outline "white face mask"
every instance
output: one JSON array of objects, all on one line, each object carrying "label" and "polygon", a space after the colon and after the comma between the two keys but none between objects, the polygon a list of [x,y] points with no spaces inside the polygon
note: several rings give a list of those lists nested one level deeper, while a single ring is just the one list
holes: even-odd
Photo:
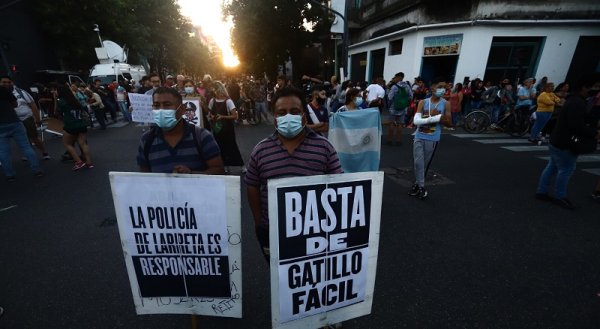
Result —
[{"label": "white face mask", "polygon": [[155,123],[161,128],[167,131],[171,130],[176,126],[179,121],[176,117],[176,110],[170,109],[158,109],[153,111],[153,118]]},{"label": "white face mask", "polygon": [[192,94],[194,91],[194,87],[185,87],[184,89],[187,94]]},{"label": "white face mask", "polygon": [[276,117],[277,123],[277,131],[284,137],[290,139],[295,137],[301,132],[304,127],[302,124],[302,115],[293,115],[288,113],[287,115]]},{"label": "white face mask", "polygon": [[356,107],[360,107],[363,103],[363,98],[361,97],[357,97],[354,99],[354,103]]}]

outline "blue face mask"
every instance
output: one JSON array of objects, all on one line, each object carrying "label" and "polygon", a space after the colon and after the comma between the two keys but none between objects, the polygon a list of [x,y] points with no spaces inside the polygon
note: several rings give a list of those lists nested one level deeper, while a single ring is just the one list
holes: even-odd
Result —
[{"label": "blue face mask", "polygon": [[435,92],[435,94],[437,97],[441,97],[445,94],[446,90],[443,88],[437,88]]},{"label": "blue face mask", "polygon": [[298,115],[286,114],[287,115],[277,117],[277,130],[279,134],[286,138],[290,139],[295,137],[301,132],[303,128],[302,121],[302,115]]},{"label": "blue face mask", "polygon": [[360,107],[363,103],[363,98],[359,97],[357,97],[354,99],[354,103],[356,107]]},{"label": "blue face mask", "polygon": [[158,109],[153,111],[153,118],[155,123],[161,128],[168,131],[175,127],[179,120],[176,117],[176,110],[170,109]]}]

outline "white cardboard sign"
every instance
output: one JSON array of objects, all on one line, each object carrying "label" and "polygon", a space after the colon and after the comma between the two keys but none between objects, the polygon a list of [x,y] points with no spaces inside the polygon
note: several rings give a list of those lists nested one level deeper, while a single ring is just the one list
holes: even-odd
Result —
[{"label": "white cardboard sign", "polygon": [[205,315],[242,318],[242,280],[240,206],[240,186],[239,177],[224,176],[111,172],[109,174],[121,241],[137,314],[172,313]]},{"label": "white cardboard sign", "polygon": [[132,121],[136,122],[147,123],[153,123],[152,100],[152,95],[139,94],[133,93],[128,93],[128,97],[132,108]]},{"label": "white cardboard sign", "polygon": [[183,98],[183,104],[185,107],[185,113],[183,117],[188,123],[201,127],[203,127],[202,116],[202,110],[200,100],[199,98]]},{"label": "white cardboard sign", "polygon": [[272,320],[273,328],[316,328],[369,314],[372,306],[378,250],[383,180],[383,172],[366,172],[361,173],[285,178],[268,181],[269,218],[271,262]]}]

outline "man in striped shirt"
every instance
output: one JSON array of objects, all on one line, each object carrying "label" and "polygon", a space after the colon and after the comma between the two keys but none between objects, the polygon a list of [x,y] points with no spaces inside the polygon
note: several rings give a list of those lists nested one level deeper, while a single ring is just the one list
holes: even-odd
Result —
[{"label": "man in striped shirt", "polygon": [[276,132],[257,144],[251,154],[247,166],[245,181],[247,185],[247,196],[254,218],[257,237],[265,257],[269,262],[268,200],[267,181],[271,179],[298,176],[305,176],[343,173],[336,151],[328,140],[309,129],[305,127],[307,121],[305,111],[306,105],[304,95],[300,90],[288,87],[278,90],[274,97],[274,111]]},{"label": "man in striped shirt", "polygon": [[182,118],[187,108],[182,103],[182,97],[174,88],[160,87],[153,93],[153,114],[156,125],[142,136],[136,159],[141,172],[200,174],[224,174],[224,167],[220,154],[220,150],[213,136],[205,129],[189,124]]}]

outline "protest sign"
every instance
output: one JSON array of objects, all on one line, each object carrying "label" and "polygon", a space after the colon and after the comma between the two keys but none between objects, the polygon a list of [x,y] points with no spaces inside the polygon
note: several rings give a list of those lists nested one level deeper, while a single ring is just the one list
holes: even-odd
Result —
[{"label": "protest sign", "polygon": [[128,93],[128,97],[132,108],[132,121],[136,122],[149,123],[153,123],[152,102],[152,96],[150,95],[132,93]]},{"label": "protest sign", "polygon": [[137,314],[168,313],[193,314],[232,317],[241,317],[242,308],[240,200],[240,188],[239,177],[223,176],[109,172],[121,241]]},{"label": "protest sign", "polygon": [[202,112],[200,100],[199,98],[184,98],[183,103],[186,109],[186,111],[183,117],[188,123],[201,127],[203,127],[202,116]]},{"label": "protest sign", "polygon": [[269,180],[268,187],[271,263],[272,318],[273,328],[317,328],[371,313],[377,260],[383,181],[383,172],[366,172],[349,174],[299,177]]}]

